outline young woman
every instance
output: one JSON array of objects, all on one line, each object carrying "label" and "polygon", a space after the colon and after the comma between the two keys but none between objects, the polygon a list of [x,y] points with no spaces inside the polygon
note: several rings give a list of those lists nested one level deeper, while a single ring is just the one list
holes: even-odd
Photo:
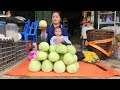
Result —
[{"label": "young woman", "polygon": [[[40,38],[41,36],[41,41],[47,41],[50,45],[50,40],[54,35],[54,30],[56,27],[60,27],[62,30],[62,35],[67,38],[68,38],[68,36],[67,29],[60,23],[61,21],[60,12],[59,11],[55,11],[53,12],[52,13],[52,24],[46,27],[40,27],[41,29],[41,33]],[[54,40],[58,43],[65,43],[63,39],[61,38],[57,38]]]}]

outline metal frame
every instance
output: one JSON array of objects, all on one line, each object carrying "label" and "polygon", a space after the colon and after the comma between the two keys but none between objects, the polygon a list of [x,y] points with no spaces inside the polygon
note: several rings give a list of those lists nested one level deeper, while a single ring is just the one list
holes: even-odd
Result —
[{"label": "metal frame", "polygon": [[[120,22],[116,22],[116,11],[115,11],[111,13],[107,12],[109,13],[100,13],[100,11],[98,11],[98,29],[100,29],[100,25],[107,24],[113,24],[114,26],[115,27],[117,23],[120,23]],[[106,22],[100,22],[100,15],[104,15],[102,14],[114,14],[114,21],[110,23]]]}]

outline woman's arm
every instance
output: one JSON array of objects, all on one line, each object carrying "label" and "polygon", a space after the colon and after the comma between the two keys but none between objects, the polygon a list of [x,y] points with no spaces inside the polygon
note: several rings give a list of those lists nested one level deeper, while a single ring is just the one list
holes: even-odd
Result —
[{"label": "woman's arm", "polygon": [[[63,26],[62,30],[63,28],[62,33],[63,34],[64,38],[69,39],[67,29]],[[68,44],[63,40],[62,44],[63,43],[64,44]]]},{"label": "woman's arm", "polygon": [[48,35],[46,31],[48,29],[44,27],[41,27],[41,35],[40,33],[41,42],[46,41],[47,41],[47,37]]},{"label": "woman's arm", "polygon": [[71,41],[67,38],[65,36],[61,36],[61,37],[64,41],[64,43],[69,44],[71,44]]},{"label": "woman's arm", "polygon": [[45,32],[46,33],[42,32],[41,31],[40,39],[41,37],[41,42],[46,41],[47,41],[47,33]]}]

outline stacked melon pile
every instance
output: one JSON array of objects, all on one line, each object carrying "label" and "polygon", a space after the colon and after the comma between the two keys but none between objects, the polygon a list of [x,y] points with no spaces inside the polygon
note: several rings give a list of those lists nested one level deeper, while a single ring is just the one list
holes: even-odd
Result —
[{"label": "stacked melon pile", "polygon": [[36,56],[36,57],[31,60],[29,64],[29,68],[28,66],[29,71],[33,72],[37,72],[41,71],[45,72],[49,72],[53,71],[57,73],[62,73],[66,71],[70,73],[75,73],[77,72],[79,68],[78,57],[76,55],[76,50],[74,46],[72,45],[65,45],[61,44],[57,45],[52,45],[48,46],[50,45],[46,42],[41,42],[39,45],[39,51]]}]

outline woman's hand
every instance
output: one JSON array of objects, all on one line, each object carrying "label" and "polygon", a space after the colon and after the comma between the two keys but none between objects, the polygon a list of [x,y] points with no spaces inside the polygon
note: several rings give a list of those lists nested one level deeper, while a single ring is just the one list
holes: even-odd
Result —
[{"label": "woman's hand", "polygon": [[55,42],[59,44],[64,42],[64,40],[63,39],[58,37],[58,38],[55,39]]},{"label": "woman's hand", "polygon": [[40,27],[41,31],[41,32],[45,32],[46,31],[46,27]]}]

